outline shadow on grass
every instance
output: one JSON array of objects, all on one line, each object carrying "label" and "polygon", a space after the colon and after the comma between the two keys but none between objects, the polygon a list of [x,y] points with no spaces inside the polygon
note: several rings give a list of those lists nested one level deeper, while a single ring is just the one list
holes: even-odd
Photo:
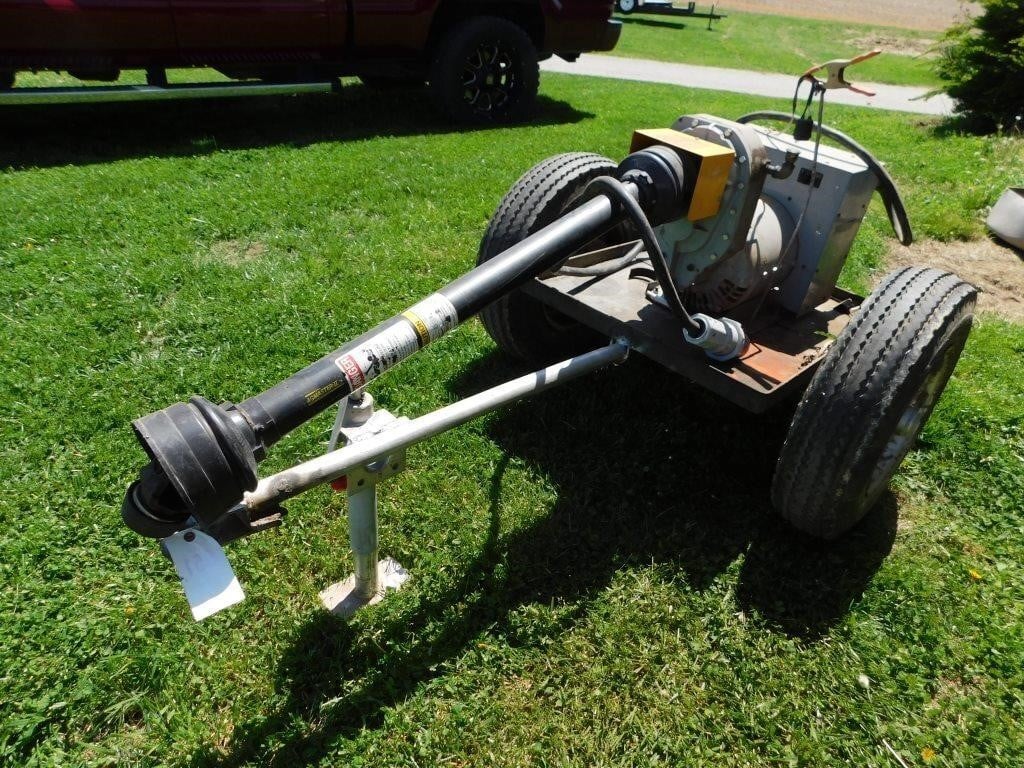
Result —
[{"label": "shadow on grass", "polygon": [[[372,634],[322,613],[313,614],[281,661],[277,683],[288,699],[275,713],[236,728],[227,756],[213,751],[195,756],[194,766],[260,764],[289,765],[318,763],[338,738],[355,738],[362,729],[380,727],[388,711],[423,682],[442,674],[441,665],[459,656],[480,632],[498,633],[511,645],[534,645],[573,627],[621,568],[658,563],[679,571],[695,591],[704,589],[741,554],[746,553],[737,591],[740,603],[782,631],[813,640],[829,630],[861,592],[893,542],[895,504],[890,499],[839,544],[825,545],[798,536],[771,515],[768,497],[774,462],[792,414],[786,409],[761,417],[742,412],[640,358],[549,393],[504,412],[490,423],[488,433],[507,455],[490,480],[489,531],[485,545],[449,591],[394,597],[390,610],[374,612]],[[502,534],[502,484],[509,456],[546,475],[559,494],[553,509],[534,524]],[[490,355],[458,378],[451,388],[461,397],[511,377],[515,372],[499,355]],[[557,625],[523,637],[508,616],[525,604],[563,604]]]},{"label": "shadow on grass", "polygon": [[658,28],[683,29],[689,25],[685,22],[639,17],[633,15],[629,16],[618,15],[615,18],[620,21],[626,26],[634,25]]},{"label": "shadow on grass", "polygon": [[[119,159],[150,156],[170,157],[203,155],[224,149],[246,149],[279,145],[302,146],[321,142],[358,140],[372,137],[455,133],[473,129],[446,121],[434,106],[426,88],[379,91],[360,85],[345,85],[341,93],[167,102],[114,103],[90,105],[53,105],[7,108],[0,123],[0,168],[18,169],[108,162]],[[594,116],[563,102],[540,95],[529,125],[572,124]]]},{"label": "shadow on grass", "polygon": [[[626,26],[632,25],[656,28],[665,28],[669,29],[682,30],[687,28],[693,20],[698,21],[697,27],[709,32],[717,32],[718,30],[713,26],[708,26],[708,21],[707,17],[694,16],[688,16],[676,17],[681,20],[674,21],[640,17],[634,16],[624,16],[620,15],[615,18],[619,20]],[[720,19],[712,19],[712,24],[720,21]],[[691,21],[681,21],[682,17]]]},{"label": "shadow on grass", "polygon": [[[966,113],[955,113],[944,117],[929,125],[932,135],[940,139],[965,135],[1002,137],[1003,138],[1020,138],[1024,135],[1024,131],[1012,127],[1007,130],[998,125],[992,120],[983,116]],[[941,88],[937,88],[937,92],[942,93]]]}]

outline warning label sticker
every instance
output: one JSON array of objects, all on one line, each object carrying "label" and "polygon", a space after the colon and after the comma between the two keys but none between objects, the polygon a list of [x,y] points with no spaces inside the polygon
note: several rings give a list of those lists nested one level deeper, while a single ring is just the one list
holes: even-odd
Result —
[{"label": "warning label sticker", "polygon": [[397,322],[364,342],[354,349],[336,359],[335,363],[348,381],[352,390],[358,389],[419,349],[418,335],[412,326],[404,322]]},{"label": "warning label sticker", "polygon": [[411,323],[415,331],[420,348],[430,343],[454,328],[459,323],[455,308],[447,298],[440,294],[433,294],[404,312],[402,316]]},{"label": "warning label sticker", "polygon": [[369,381],[458,325],[457,312],[449,300],[440,294],[433,294],[400,315],[405,322],[398,321],[349,352],[335,359],[335,363],[342,372],[352,390],[360,389]]}]

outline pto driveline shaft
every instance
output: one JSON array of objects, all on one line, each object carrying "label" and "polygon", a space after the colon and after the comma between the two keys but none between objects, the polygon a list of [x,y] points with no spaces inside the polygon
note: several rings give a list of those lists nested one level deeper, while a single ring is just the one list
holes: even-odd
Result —
[{"label": "pto driveline shaft", "polygon": [[[126,523],[140,534],[161,538],[181,529],[191,519],[222,542],[246,535],[266,524],[235,513],[245,493],[254,490],[258,481],[257,465],[270,445],[333,404],[468,319],[489,304],[557,265],[560,260],[615,224],[627,213],[601,192],[542,229],[481,264],[433,294],[262,393],[235,405],[216,405],[198,395],[133,421],[133,430],[151,460],[127,491],[121,513]],[[652,149],[640,152],[650,154],[649,172],[637,183],[623,181],[628,194],[655,204],[669,202],[678,209],[684,171],[680,160],[665,164]],[[662,194],[654,178],[668,179]],[[271,520],[276,512],[261,510]]]},{"label": "pto driveline shaft", "polygon": [[[260,443],[266,448],[315,415],[468,319],[490,303],[555,265],[568,252],[584,244],[613,222],[615,209],[607,197],[599,195],[563,216],[555,222],[458,278],[430,296],[321,358],[277,385],[235,406],[253,428]],[[631,194],[636,194],[636,186],[627,184]]]}]

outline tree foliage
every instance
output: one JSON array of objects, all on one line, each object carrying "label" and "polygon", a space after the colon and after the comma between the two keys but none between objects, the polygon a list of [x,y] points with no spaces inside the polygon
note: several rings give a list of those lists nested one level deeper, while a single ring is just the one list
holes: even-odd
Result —
[{"label": "tree foliage", "polygon": [[943,35],[938,74],[946,83],[944,90],[958,101],[957,111],[967,119],[972,128],[983,132],[1024,130],[1024,0],[981,0],[982,13],[969,21],[953,26]]}]

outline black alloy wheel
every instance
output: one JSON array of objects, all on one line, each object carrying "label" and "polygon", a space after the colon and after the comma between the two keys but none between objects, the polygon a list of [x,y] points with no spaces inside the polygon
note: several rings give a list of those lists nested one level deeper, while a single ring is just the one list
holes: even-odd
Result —
[{"label": "black alloy wheel", "polygon": [[524,116],[534,103],[539,81],[536,49],[524,29],[507,20],[495,17],[482,16],[465,21],[453,28],[438,46],[438,53],[431,68],[430,85],[440,106],[451,118],[464,123],[487,124],[512,121]]}]

